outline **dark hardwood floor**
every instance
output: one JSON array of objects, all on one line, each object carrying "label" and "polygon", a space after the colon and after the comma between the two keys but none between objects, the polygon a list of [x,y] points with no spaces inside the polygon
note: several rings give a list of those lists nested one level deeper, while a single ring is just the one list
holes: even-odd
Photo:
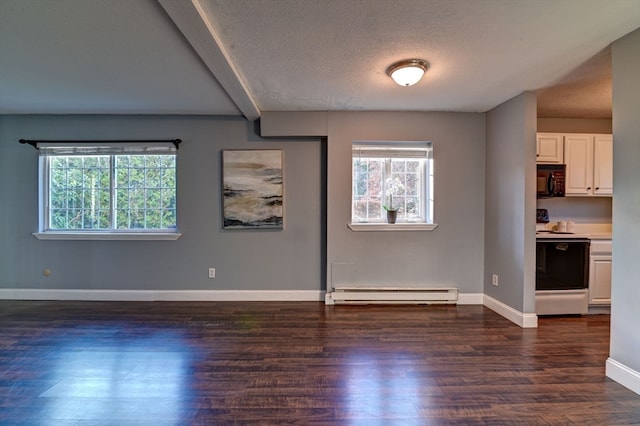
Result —
[{"label": "dark hardwood floor", "polygon": [[540,318],[538,329],[522,329],[482,306],[326,306],[321,303],[189,303],[44,302],[2,301],[0,305],[0,424],[85,425],[216,425],[220,424],[417,425],[440,424],[613,425],[640,424],[640,396],[604,376],[609,340],[609,319],[606,315]]}]

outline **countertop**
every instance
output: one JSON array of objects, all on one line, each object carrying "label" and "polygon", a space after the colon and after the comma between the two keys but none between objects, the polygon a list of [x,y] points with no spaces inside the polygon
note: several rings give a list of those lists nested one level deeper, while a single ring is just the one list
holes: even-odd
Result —
[{"label": "countertop", "polygon": [[586,233],[588,232],[574,233],[563,233],[544,231],[536,231],[536,239],[572,239],[587,238],[593,240],[609,240],[612,238],[612,234],[609,232],[594,232]]},{"label": "countertop", "polygon": [[549,223],[536,223],[536,239],[562,239],[585,238],[592,240],[612,240],[612,227],[611,223],[573,223],[572,227],[573,233],[564,233],[554,232],[556,229],[556,222]]}]

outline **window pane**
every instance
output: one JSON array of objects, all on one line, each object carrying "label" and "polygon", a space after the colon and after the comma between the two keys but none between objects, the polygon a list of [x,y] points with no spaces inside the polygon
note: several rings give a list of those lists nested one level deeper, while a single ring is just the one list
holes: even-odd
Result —
[{"label": "window pane", "polygon": [[52,189],[50,192],[50,204],[52,209],[64,209],[67,205],[67,196],[66,198],[67,192],[63,189]]},{"label": "window pane", "polygon": [[175,209],[176,205],[176,193],[175,189],[166,189],[162,190],[162,207],[165,208]]},{"label": "window pane", "polygon": [[129,210],[129,229],[144,229],[145,225],[144,210],[139,209]]},{"label": "window pane", "polygon": [[400,161],[394,160],[392,158],[392,170],[391,168],[392,174],[400,173],[404,173],[406,165],[404,161]]},{"label": "window pane", "polygon": [[166,229],[175,228],[176,228],[176,210],[174,209],[166,209],[162,210],[162,228]]},{"label": "window pane", "polygon": [[146,194],[146,209],[160,209],[162,205],[161,204],[161,200],[162,194],[161,190],[157,189],[147,189]]},{"label": "window pane", "polygon": [[160,155],[162,156],[157,156],[160,158],[161,162],[161,167],[173,169],[175,169],[176,165],[175,160],[176,159],[175,155]]},{"label": "window pane", "polygon": [[405,182],[406,194],[409,195],[418,195],[419,191],[419,175],[416,173],[408,173],[406,176]]},{"label": "window pane", "polygon": [[81,188],[83,179],[83,173],[82,168],[68,168],[66,187],[70,189]]},{"label": "window pane", "polygon": [[119,229],[128,229],[129,227],[129,210],[125,209],[117,209],[116,212],[116,228]]},{"label": "window pane", "polygon": [[[352,222],[386,222],[386,213],[382,206],[398,209],[398,221],[422,222],[431,221],[431,217],[424,213],[432,210],[431,188],[433,184],[430,165],[431,161],[420,147],[413,151],[417,143],[408,143],[409,150],[403,150],[404,147],[397,143],[391,143],[388,148],[382,148],[382,144],[373,142],[368,150],[352,149],[353,160],[352,174]],[[363,152],[367,152],[368,157],[363,157]],[[367,144],[357,143],[360,147]],[[429,146],[426,142],[423,146]]]},{"label": "window pane", "polygon": [[382,210],[381,203],[384,161],[385,160],[377,158],[354,158],[352,164],[353,178],[352,195],[353,199],[352,210],[352,221],[359,222],[379,221],[382,217]]},{"label": "window pane", "polygon": [[145,188],[145,172],[143,168],[130,168],[129,171],[129,178],[127,183],[125,184],[131,188]]},{"label": "window pane", "polygon": [[[57,230],[162,229],[176,229],[176,202],[175,155],[71,155],[69,156],[51,156],[47,158],[48,171],[48,187],[47,200],[45,204],[48,229]],[[115,186],[111,188],[113,172]]]},{"label": "window pane", "polygon": [[145,167],[148,169],[156,169],[160,167],[161,165],[161,161],[160,156],[156,155],[148,155],[150,156],[145,156]]},{"label": "window pane", "polygon": [[161,212],[158,208],[157,210],[149,210],[145,212],[145,228],[150,229],[161,229]]},{"label": "window pane", "polygon": [[51,212],[50,223],[51,223],[50,227],[53,229],[67,229],[67,209],[52,209]]},{"label": "window pane", "polygon": [[97,217],[98,219],[98,227],[101,229],[109,229],[111,226],[111,211],[109,210],[100,210]]},{"label": "window pane", "polygon": [[116,189],[115,192],[115,196],[116,208],[118,209],[122,209],[128,207],[129,203],[129,190],[127,189]]},{"label": "window pane", "polygon": [[58,230],[71,229],[105,229],[98,218],[103,207],[109,208],[108,201],[104,207],[103,195],[99,189],[103,182],[102,173],[108,173],[108,156],[63,156],[59,157],[49,157],[49,191],[47,195],[50,208],[48,215],[49,228]]},{"label": "window pane", "polygon": [[57,157],[51,157],[50,160],[50,167],[53,169],[58,169],[67,168],[68,161],[68,157],[59,157],[55,156]]},{"label": "window pane", "polygon": [[[129,191],[129,199],[128,208],[133,209],[141,209],[145,207],[145,189],[133,189]],[[123,208],[126,206],[121,206],[119,207]]]},{"label": "window pane", "polygon": [[117,156],[116,169],[117,180],[116,184],[117,220],[117,229],[167,229],[176,227],[174,211],[171,222],[165,222],[163,209],[170,208],[175,208],[175,168],[175,156],[161,155],[134,155],[130,156]]},{"label": "window pane", "polygon": [[146,171],[146,187],[149,188],[157,188],[161,186],[161,170],[157,168],[155,169],[151,169]]}]

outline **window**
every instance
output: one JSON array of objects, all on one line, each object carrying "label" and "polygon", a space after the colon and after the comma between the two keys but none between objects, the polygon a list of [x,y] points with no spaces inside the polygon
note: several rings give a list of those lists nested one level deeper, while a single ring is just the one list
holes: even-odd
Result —
[{"label": "window", "polygon": [[431,142],[353,142],[352,150],[352,224],[365,223],[386,223],[386,208],[398,209],[398,223],[433,224],[433,169],[432,146]]},{"label": "window", "polygon": [[40,237],[44,234],[124,235],[177,234],[176,193],[176,146],[170,143],[155,143],[151,144],[127,143],[89,146],[85,144],[73,146],[52,143],[37,145],[40,152],[40,231],[36,236]]}]

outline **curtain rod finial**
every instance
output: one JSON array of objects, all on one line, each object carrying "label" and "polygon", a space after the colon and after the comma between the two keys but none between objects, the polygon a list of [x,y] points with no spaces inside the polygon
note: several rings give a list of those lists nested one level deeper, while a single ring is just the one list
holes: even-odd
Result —
[{"label": "curtain rod finial", "polygon": [[19,143],[24,144],[28,144],[35,148],[36,149],[38,149],[37,145],[37,141],[21,139],[19,139]]}]

